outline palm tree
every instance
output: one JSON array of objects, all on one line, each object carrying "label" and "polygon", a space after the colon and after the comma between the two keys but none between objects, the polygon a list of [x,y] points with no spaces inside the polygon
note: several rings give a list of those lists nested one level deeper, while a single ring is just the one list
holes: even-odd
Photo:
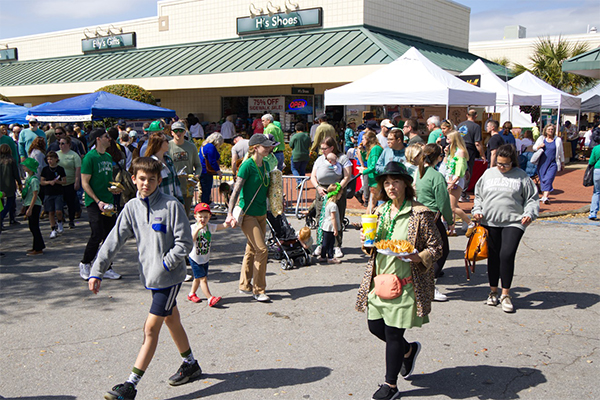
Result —
[{"label": "palm tree", "polygon": [[561,71],[563,61],[583,53],[589,50],[588,45],[585,43],[567,41],[560,36],[556,42],[547,37],[538,39],[534,46],[534,53],[530,56],[530,60],[532,67],[528,68],[521,64],[515,63],[513,69],[515,76],[528,71],[553,86],[568,93],[579,94],[582,88],[594,83],[595,79]]}]

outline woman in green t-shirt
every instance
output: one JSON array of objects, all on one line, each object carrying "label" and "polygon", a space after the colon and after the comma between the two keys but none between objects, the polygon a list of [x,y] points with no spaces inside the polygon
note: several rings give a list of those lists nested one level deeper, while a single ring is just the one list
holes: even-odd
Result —
[{"label": "woman in green t-shirt", "polygon": [[[405,331],[413,327],[420,327],[429,321],[428,317],[434,295],[434,262],[441,256],[442,248],[440,235],[434,221],[435,214],[424,206],[414,200],[415,194],[412,184],[413,180],[403,165],[392,161],[387,164],[382,174],[377,177],[378,188],[381,194],[379,198],[385,202],[375,212],[378,216],[378,225],[376,233],[376,241],[389,240],[408,241],[416,252],[407,251],[401,256],[383,254],[369,247],[371,256],[358,293],[357,310],[362,311],[367,310],[368,326],[371,333],[386,343],[386,369],[385,384],[381,385],[372,398],[385,399],[398,398],[397,380],[399,373],[405,380],[412,374],[417,356],[421,348],[420,342],[408,343],[404,337]],[[400,280],[401,293],[388,296],[379,290],[379,283],[374,286],[375,276],[384,274]],[[364,244],[364,234],[360,239]]]},{"label": "woman in green t-shirt", "polygon": [[270,176],[271,166],[264,160],[279,143],[269,140],[264,134],[255,134],[249,141],[249,157],[240,165],[235,185],[231,195],[226,223],[233,227],[237,226],[237,221],[232,214],[239,197],[239,205],[244,213],[241,228],[248,240],[240,273],[239,292],[245,294],[251,294],[257,301],[264,302],[271,301],[265,293],[266,285],[266,268],[268,256],[268,249],[265,243],[267,204],[266,200],[270,183]]}]

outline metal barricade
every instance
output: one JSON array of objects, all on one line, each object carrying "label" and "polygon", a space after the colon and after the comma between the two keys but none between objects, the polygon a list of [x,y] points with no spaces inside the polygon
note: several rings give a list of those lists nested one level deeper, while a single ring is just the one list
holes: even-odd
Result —
[{"label": "metal barricade", "polygon": [[[315,198],[314,189],[309,184],[310,177],[303,176],[283,175],[283,182],[284,213],[288,216],[294,216],[301,219],[301,213],[307,211]],[[224,191],[219,189],[221,184],[225,183],[230,186],[230,193],[233,191],[234,177],[231,173],[223,173],[222,177],[214,176],[211,195],[212,201],[212,212],[218,214],[226,214],[227,212],[229,195]]]}]

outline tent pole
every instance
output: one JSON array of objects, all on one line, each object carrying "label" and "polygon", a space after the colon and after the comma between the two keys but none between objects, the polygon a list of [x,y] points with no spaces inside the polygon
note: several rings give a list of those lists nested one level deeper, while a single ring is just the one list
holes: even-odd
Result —
[{"label": "tent pole", "polygon": [[449,118],[449,104],[446,104],[446,120],[450,119]]}]

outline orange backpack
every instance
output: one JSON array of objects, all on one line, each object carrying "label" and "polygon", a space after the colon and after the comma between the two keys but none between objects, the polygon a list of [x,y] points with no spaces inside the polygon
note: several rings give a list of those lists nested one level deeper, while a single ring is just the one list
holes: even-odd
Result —
[{"label": "orange backpack", "polygon": [[472,233],[468,240],[465,252],[465,265],[467,277],[467,280],[470,280],[470,272],[474,273],[476,261],[485,260],[488,256],[488,247],[487,243],[488,231],[482,226],[476,223]]}]

